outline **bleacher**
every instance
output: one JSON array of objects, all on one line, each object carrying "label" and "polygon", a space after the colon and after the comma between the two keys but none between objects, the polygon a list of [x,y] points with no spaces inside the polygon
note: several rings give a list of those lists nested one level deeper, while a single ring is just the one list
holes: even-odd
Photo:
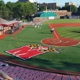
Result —
[{"label": "bleacher", "polygon": [[[0,70],[4,71],[6,73],[13,78],[15,79],[13,80],[80,80],[80,76],[66,75],[56,73],[52,73],[40,71],[29,69],[21,67],[17,65],[8,64],[4,62],[0,61]],[[0,77],[0,80],[2,80],[4,79]]]}]

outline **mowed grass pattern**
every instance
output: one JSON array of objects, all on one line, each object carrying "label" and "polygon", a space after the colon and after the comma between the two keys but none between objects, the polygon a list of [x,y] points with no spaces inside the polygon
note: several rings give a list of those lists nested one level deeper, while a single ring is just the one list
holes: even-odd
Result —
[{"label": "mowed grass pattern", "polygon": [[[55,20],[51,20],[43,23],[43,24],[41,28],[42,29],[36,28],[33,27],[35,26],[28,26],[20,32],[18,34],[14,35],[14,36],[18,37],[15,39],[11,39],[11,38],[13,35],[9,35],[9,36],[2,40],[0,40],[0,52],[9,57],[11,59],[9,60],[14,60],[14,59],[20,62],[31,65],[36,66],[43,68],[48,68],[52,69],[65,70],[76,72],[80,72],[80,68],[79,70],[80,64],[80,44],[76,46],[68,47],[61,47],[51,46],[56,48],[58,49],[62,49],[60,50],[60,54],[57,54],[53,52],[49,52],[41,55],[39,55],[27,60],[22,60],[6,53],[5,51],[11,49],[12,49],[23,46],[29,44],[38,44],[45,45],[41,43],[41,40],[45,38],[52,37],[52,33],[51,35],[50,30],[48,26],[49,23],[53,24],[56,23],[65,23],[80,22],[80,20],[78,19],[73,20],[71,19],[57,19]],[[80,36],[79,38],[80,33],[78,33],[74,32],[77,31],[79,32],[80,28],[78,27],[74,28],[76,27],[59,27],[61,28],[56,28],[56,29],[60,34],[61,36],[66,37],[74,38],[76,39],[80,39]],[[48,44],[47,46],[49,46]]]},{"label": "mowed grass pattern", "polygon": [[74,26],[76,27],[72,27],[68,26],[70,27],[61,27],[56,29],[61,36],[63,37],[72,38],[79,40],[80,40],[80,35],[79,37],[80,33],[80,27]]}]

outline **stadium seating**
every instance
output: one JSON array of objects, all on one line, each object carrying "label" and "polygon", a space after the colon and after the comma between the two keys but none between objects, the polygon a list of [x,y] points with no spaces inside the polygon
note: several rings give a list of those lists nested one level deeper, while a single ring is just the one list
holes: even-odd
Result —
[{"label": "stadium seating", "polygon": [[[80,76],[77,76],[65,75],[54,73],[52,73],[40,71],[29,69],[28,69],[15,65],[8,64],[0,61],[0,69],[6,73],[13,78],[15,79],[13,80],[80,80]],[[0,80],[4,80],[1,78],[0,76]]]}]

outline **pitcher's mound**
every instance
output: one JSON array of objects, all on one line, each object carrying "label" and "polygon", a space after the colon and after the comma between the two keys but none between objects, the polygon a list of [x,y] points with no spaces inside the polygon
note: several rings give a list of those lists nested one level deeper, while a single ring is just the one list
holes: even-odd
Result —
[{"label": "pitcher's mound", "polygon": [[58,39],[54,38],[45,38],[47,39],[43,39],[42,42],[44,44],[56,46],[74,46],[79,44],[80,40],[76,40],[69,38],[62,38]]}]

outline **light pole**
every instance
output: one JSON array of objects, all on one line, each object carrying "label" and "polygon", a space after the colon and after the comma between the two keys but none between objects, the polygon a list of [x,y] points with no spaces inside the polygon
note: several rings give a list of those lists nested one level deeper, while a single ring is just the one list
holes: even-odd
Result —
[{"label": "light pole", "polygon": [[37,8],[36,9],[38,13],[39,10],[39,0],[35,0],[35,4]]},{"label": "light pole", "polygon": [[46,16],[44,16],[48,18],[48,14],[47,16],[48,10],[48,3],[46,3]]},{"label": "light pole", "polygon": [[72,1],[70,0],[70,5],[69,3],[70,7],[70,13],[72,10],[71,9]]},{"label": "light pole", "polygon": [[56,5],[55,0],[54,1],[54,11],[56,7]]},{"label": "light pole", "polygon": [[78,2],[78,0],[77,1],[77,7],[79,7]]},{"label": "light pole", "polygon": [[70,6],[70,13],[71,11],[71,4]]}]

